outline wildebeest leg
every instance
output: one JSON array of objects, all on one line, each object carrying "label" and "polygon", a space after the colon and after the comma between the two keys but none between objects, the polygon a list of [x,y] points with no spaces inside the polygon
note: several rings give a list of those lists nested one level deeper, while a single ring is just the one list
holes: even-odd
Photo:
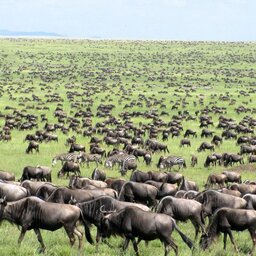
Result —
[{"label": "wildebeest leg", "polygon": [[252,248],[250,252],[250,255],[254,255],[253,254],[255,248],[256,242],[256,234],[255,230],[249,230],[253,244]]},{"label": "wildebeest leg", "polygon": [[227,232],[234,247],[237,252],[239,252],[234,240],[232,233],[230,229],[227,229]]},{"label": "wildebeest leg", "polygon": [[[138,246],[139,244],[142,240],[141,238],[140,238],[138,238],[137,243]],[[148,241],[145,241],[145,246],[148,247]]]},{"label": "wildebeest leg", "polygon": [[35,228],[34,231],[40,244],[41,244],[41,248],[39,252],[40,252],[40,253],[45,251],[45,245],[44,245],[42,237],[39,229]]},{"label": "wildebeest leg", "polygon": [[195,229],[195,240],[197,240],[199,231],[199,225],[195,220],[191,220],[192,223]]},{"label": "wildebeest leg", "polygon": [[139,256],[137,242],[136,244],[136,240],[133,236],[132,241],[134,250],[137,256]]},{"label": "wildebeest leg", "polygon": [[74,230],[74,234],[77,235],[79,242],[79,251],[82,247],[82,241],[83,235],[81,231],[79,231],[76,227]]},{"label": "wildebeest leg", "polygon": [[27,230],[26,229],[22,227],[20,235],[18,239],[18,244],[20,245],[24,238],[25,234]]},{"label": "wildebeest leg", "polygon": [[228,233],[224,232],[224,236],[223,241],[224,245],[223,249],[226,250],[227,234]]},{"label": "wildebeest leg", "polygon": [[129,238],[126,238],[124,243],[122,247],[122,251],[125,251],[127,248],[129,244],[130,240]]},{"label": "wildebeest leg", "polygon": [[170,248],[170,246],[174,249],[175,253],[176,256],[178,256],[178,247],[170,237],[169,237],[165,239],[167,241],[164,241],[165,251],[165,256],[167,256],[170,250],[169,246]]},{"label": "wildebeest leg", "polygon": [[69,238],[71,247],[73,246],[75,241],[74,230],[73,230],[69,227],[68,226],[64,226],[66,232]]}]

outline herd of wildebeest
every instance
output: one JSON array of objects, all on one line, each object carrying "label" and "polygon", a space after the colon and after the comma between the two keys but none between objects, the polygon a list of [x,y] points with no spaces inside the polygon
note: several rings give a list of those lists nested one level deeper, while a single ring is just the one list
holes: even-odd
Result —
[{"label": "herd of wildebeest", "polygon": [[[34,64],[20,64],[16,70],[11,70],[9,65],[1,65],[1,96],[8,96],[8,101],[1,112],[1,143],[8,143],[17,138],[25,145],[23,151],[25,155],[33,156],[41,153],[40,148],[47,144],[61,144],[63,151],[49,157],[49,165],[25,166],[19,177],[6,170],[0,172],[0,218],[20,226],[19,245],[27,231],[33,229],[43,252],[46,248],[39,229],[54,230],[64,227],[72,246],[77,236],[81,250],[83,234],[78,227],[78,223],[83,224],[87,241],[92,244],[91,228],[92,224],[97,227],[96,242],[96,252],[101,241],[110,245],[107,238],[115,234],[124,238],[122,250],[126,250],[131,240],[136,254],[139,254],[138,245],[142,240],[149,241],[158,239],[164,244],[165,256],[172,248],[178,255],[178,247],[170,235],[176,230],[184,242],[193,251],[197,246],[206,251],[220,233],[224,234],[224,250],[226,246],[228,235],[237,252],[238,250],[232,231],[249,230],[253,245],[251,251],[252,255],[256,244],[256,181],[245,179],[242,173],[231,168],[241,166],[250,166],[255,169],[256,157],[256,106],[253,98],[256,92],[255,84],[242,78],[255,79],[255,73],[242,69],[215,68],[211,74],[211,82],[198,76],[189,77],[183,69],[179,68],[174,72],[183,74],[183,85],[178,81],[167,68],[157,72],[150,69],[154,64],[159,64],[169,55],[157,52],[148,56],[136,52],[133,56],[130,48],[129,61],[117,59],[115,64],[111,62],[112,54],[78,52],[90,63],[101,63],[96,72],[89,71],[83,66],[76,64],[76,56],[52,52],[40,53],[47,63],[35,64],[41,55],[19,50],[14,54],[18,59],[26,56],[32,59]],[[193,51],[188,50],[188,54],[175,54],[168,59],[169,66],[207,61],[207,57],[200,55],[200,50]],[[199,168],[212,169],[203,187],[199,187],[197,181],[186,178],[186,170]],[[225,64],[235,62],[239,56],[230,53],[210,61]],[[190,220],[195,230],[195,234],[188,234],[179,227],[179,223]],[[222,82],[231,92],[214,92],[214,85]],[[230,141],[235,146],[229,151],[223,152],[223,146]],[[171,146],[174,140],[180,144],[175,146],[180,154],[174,154]],[[189,84],[190,79],[195,84],[203,84],[205,95],[200,91],[200,87]],[[130,64],[136,60],[144,64],[136,69]],[[83,178],[82,171],[85,167],[92,175]],[[186,49],[193,48],[194,42],[181,44]],[[62,58],[70,60],[69,66],[60,65]],[[203,152],[208,152],[202,164],[198,159]],[[59,179],[67,179],[66,186],[57,185]],[[109,177],[108,170],[116,170],[116,177]],[[181,153],[191,147],[190,158]],[[122,84],[122,77],[131,79],[130,84]],[[241,54],[239,58],[251,61],[249,56]],[[29,68],[33,69],[26,76],[21,72]],[[58,57],[59,65],[51,65],[51,61],[56,61]],[[200,74],[192,66],[187,70]],[[143,89],[137,87],[136,83],[144,83]],[[223,168],[220,173],[214,172],[215,168]],[[12,83],[14,75],[21,79]],[[201,141],[198,147],[194,146],[197,139]],[[119,42],[120,50],[126,44]],[[80,75],[81,81],[77,78],[74,74]],[[30,43],[24,39],[20,43]],[[56,173],[56,165],[61,167]],[[142,47],[138,41],[136,47]],[[64,94],[58,88],[63,88]],[[0,58],[4,58],[3,51]]]}]

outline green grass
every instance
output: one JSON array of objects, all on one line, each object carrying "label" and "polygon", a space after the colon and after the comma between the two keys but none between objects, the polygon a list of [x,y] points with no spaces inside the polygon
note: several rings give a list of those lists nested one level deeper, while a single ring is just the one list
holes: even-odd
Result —
[{"label": "green grass", "polygon": [[[14,110],[5,110],[7,105],[30,114],[38,115],[38,129],[43,129],[44,123],[39,122],[43,113],[47,116],[49,123],[56,123],[57,119],[53,114],[59,102],[47,102],[49,95],[58,94],[62,100],[61,105],[69,117],[74,115],[79,109],[85,110],[87,106],[91,107],[94,116],[91,121],[93,125],[106,119],[96,117],[97,107],[101,104],[115,104],[112,115],[121,120],[119,114],[124,111],[130,112],[137,111],[143,112],[156,110],[159,114],[164,110],[170,115],[160,117],[164,122],[168,122],[180,111],[187,110],[194,117],[196,111],[207,107],[211,109],[213,105],[226,108],[227,116],[239,122],[247,115],[252,115],[255,119],[255,112],[236,114],[235,107],[244,106],[252,110],[256,108],[255,99],[256,43],[175,42],[141,41],[117,41],[17,39],[0,39],[0,114],[12,114]],[[59,143],[40,143],[40,153],[27,155],[25,151],[28,143],[23,141],[27,133],[34,133],[36,129],[29,131],[12,130],[12,140],[8,143],[0,142],[0,168],[15,173],[17,179],[20,178],[23,168],[28,165],[50,165],[53,157],[57,154],[69,150],[64,144],[67,136],[58,131]],[[213,172],[220,173],[224,167],[204,168],[203,164],[209,152],[198,153],[197,149],[202,141],[209,141],[211,139],[191,138],[192,148],[180,148],[179,143],[182,136],[178,138],[169,138],[167,143],[171,154],[183,156],[187,162],[188,168],[182,171],[186,178],[196,181],[202,189],[209,174]],[[5,222],[0,226],[0,237],[1,255],[36,255],[39,244],[33,231],[28,232],[21,246],[16,245],[19,234],[17,227]],[[77,247],[70,249],[68,239],[63,229],[54,232],[42,231],[47,250],[46,255],[78,255]],[[227,252],[222,251],[222,240],[219,241],[205,253],[196,248],[195,255],[233,255],[234,251],[229,240]],[[148,248],[142,242],[139,246],[141,255],[162,255],[164,251],[160,241],[149,242]],[[235,235],[242,256],[247,255],[252,243],[246,231]],[[119,247],[123,239],[111,237],[110,242],[115,246],[112,249],[101,243],[99,255],[119,255]],[[225,141],[215,152],[238,152],[239,148],[232,139]],[[138,164],[138,169],[143,171],[156,170],[156,162],[162,154],[155,153],[151,167],[146,167],[141,160]],[[190,255],[190,251],[176,234],[172,234],[179,247],[180,255]],[[68,179],[57,179],[57,173],[60,168],[59,162],[53,169],[53,183],[60,185],[68,185]],[[201,133],[198,121],[188,121],[182,120],[184,131],[189,128]],[[208,128],[220,136],[222,130],[216,128],[220,114],[209,113],[215,124]],[[68,136],[76,135],[78,143],[84,144],[88,152],[90,139],[71,131]],[[193,226],[189,223],[178,223],[182,230],[190,237],[194,237]],[[255,172],[241,167],[242,179],[255,179]],[[95,248],[86,242],[82,255],[95,255]],[[137,117],[132,119],[135,125],[152,123],[152,119]],[[190,154],[197,154],[200,163],[194,168],[190,167]],[[93,163],[90,168],[82,167],[82,175],[89,177],[94,167]],[[108,177],[119,177],[118,169],[106,170]],[[224,94],[235,100],[235,105],[229,105],[230,101],[219,100]],[[176,102],[180,103],[185,99],[188,104],[183,108],[181,103],[176,110],[170,109]],[[73,101],[68,101],[67,94],[71,91],[77,93]],[[133,108],[122,109],[132,101],[136,103]],[[33,93],[42,100],[38,102],[32,100]],[[126,255],[134,255],[131,244]],[[241,90],[246,91],[250,96],[238,95]],[[146,96],[150,104],[140,98],[141,93]],[[0,117],[0,126],[4,127],[5,119]],[[35,109],[46,105],[50,110]],[[70,107],[75,102],[81,107]],[[199,105],[199,98],[203,98],[203,104]],[[165,104],[167,108],[160,108],[160,104]],[[192,97],[186,96],[186,90]],[[137,103],[143,103],[141,108]],[[107,147],[108,152],[113,147]],[[92,233],[95,237],[95,227]],[[95,136],[102,138],[99,134]],[[195,90],[191,91],[192,86]]]}]

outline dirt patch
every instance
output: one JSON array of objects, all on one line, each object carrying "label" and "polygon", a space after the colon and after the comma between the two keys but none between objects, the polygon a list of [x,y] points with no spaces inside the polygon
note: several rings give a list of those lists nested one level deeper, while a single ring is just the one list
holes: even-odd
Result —
[{"label": "dirt patch", "polygon": [[249,163],[251,164],[246,164],[232,167],[227,170],[231,171],[242,172],[244,171],[251,172],[256,172],[256,164]]}]

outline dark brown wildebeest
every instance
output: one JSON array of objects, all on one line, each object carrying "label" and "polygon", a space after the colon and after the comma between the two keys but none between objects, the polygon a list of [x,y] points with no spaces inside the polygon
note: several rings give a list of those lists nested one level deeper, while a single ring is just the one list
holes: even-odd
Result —
[{"label": "dark brown wildebeest", "polygon": [[182,178],[181,182],[179,186],[179,190],[183,190],[188,191],[190,190],[199,191],[199,187],[198,186],[194,181],[186,180],[183,175]]},{"label": "dark brown wildebeest", "polygon": [[256,210],[256,195],[254,194],[246,194],[243,196],[243,200],[244,198],[247,202],[247,207],[245,208],[249,209],[253,209]]},{"label": "dark brown wildebeest", "polygon": [[201,133],[201,138],[206,137],[207,138],[208,137],[212,137],[213,135],[213,131],[207,130],[208,129],[203,129]]},{"label": "dark brown wildebeest", "polygon": [[211,164],[216,167],[217,157],[213,155],[208,155],[206,158],[204,165],[204,167],[209,167],[210,165]]},{"label": "dark brown wildebeest", "polygon": [[252,194],[256,194],[256,185],[254,184],[243,184],[245,183],[239,184],[235,183],[230,185],[230,189],[233,190],[239,191],[242,195],[242,196],[248,193]]},{"label": "dark brown wildebeest", "polygon": [[186,145],[188,146],[191,147],[191,143],[189,139],[182,139],[180,142],[180,147],[184,147],[182,146]]},{"label": "dark brown wildebeest", "polygon": [[193,155],[191,157],[191,166],[193,167],[198,164],[198,160],[197,156]]},{"label": "dark brown wildebeest", "polygon": [[207,228],[207,234],[203,234],[200,240],[200,245],[203,250],[207,249],[209,247],[219,234],[220,232],[224,233],[224,241],[223,239],[224,247],[224,251],[226,248],[227,235],[229,235],[231,241],[237,253],[239,253],[238,249],[235,243],[231,230],[240,231],[249,230],[253,244],[250,255],[253,255],[254,250],[256,243],[256,211],[252,210],[240,209],[234,209],[225,207],[218,210],[214,215],[211,222]]},{"label": "dark brown wildebeest", "polygon": [[91,154],[97,154],[102,156],[100,157],[106,157],[106,150],[98,147],[96,147],[95,146],[91,148],[90,151]]},{"label": "dark brown wildebeest", "polygon": [[205,233],[204,225],[204,221],[202,217],[202,204],[194,200],[187,199],[177,198],[170,196],[165,196],[159,203],[157,207],[157,212],[166,214],[179,221],[184,221],[191,220],[191,221],[194,226],[196,232],[195,235],[195,239],[197,238],[200,227],[203,234],[204,233]]},{"label": "dark brown wildebeest", "polygon": [[151,164],[152,158],[152,154],[149,152],[147,153],[143,156],[143,159],[147,166]]},{"label": "dark brown wildebeest", "polygon": [[212,140],[211,143],[217,146],[222,143],[223,140],[221,136],[215,135],[214,135]]},{"label": "dark brown wildebeest", "polygon": [[96,244],[96,251],[98,251],[98,244],[100,241],[101,236],[99,228],[100,228],[101,220],[102,216],[101,212],[103,208],[105,212],[106,211],[117,211],[126,207],[133,206],[135,206],[145,211],[149,211],[150,209],[146,206],[142,204],[138,204],[129,202],[126,202],[120,201],[108,196],[102,196],[100,197],[87,202],[79,203],[76,204],[81,210],[85,219],[89,222],[93,224],[97,227]]},{"label": "dark brown wildebeest", "polygon": [[75,174],[75,175],[79,175],[81,174],[80,171],[80,167],[78,163],[75,163],[71,161],[67,161],[67,163],[66,161],[59,172],[58,171],[57,177],[63,177],[66,173],[66,177],[69,177],[69,173],[71,172]]},{"label": "dark brown wildebeest", "polygon": [[199,152],[207,150],[205,149],[209,150],[214,151],[214,145],[211,144],[207,142],[202,142],[197,150]]},{"label": "dark brown wildebeest", "polygon": [[142,183],[146,182],[146,181],[151,179],[151,178],[148,172],[144,172],[137,170],[136,170],[133,172],[132,173],[130,177],[130,181],[138,182],[142,182]]},{"label": "dark brown wildebeest", "polygon": [[240,209],[246,208],[247,204],[246,200],[243,199],[229,194],[225,194],[214,190],[207,190],[203,192],[202,193],[202,194],[195,197],[195,200],[199,201],[201,201],[196,199],[202,197],[202,202],[203,216],[210,216],[215,213],[214,212],[220,208],[225,207]]},{"label": "dark brown wildebeest", "polygon": [[45,182],[41,182],[28,180],[26,180],[22,182],[20,186],[24,187],[27,191],[28,196],[35,196],[38,189],[40,187],[44,184],[45,184]]},{"label": "dark brown wildebeest", "polygon": [[240,148],[240,155],[247,154],[256,154],[256,145],[241,145]]},{"label": "dark brown wildebeest", "polygon": [[[35,167],[29,166],[25,166],[27,167],[24,167],[22,175],[19,181],[21,182],[25,180],[36,179],[34,180],[40,181],[44,181],[45,179],[44,173],[42,169]],[[48,173],[47,176],[48,178]]]},{"label": "dark brown wildebeest", "polygon": [[230,182],[235,183],[233,182],[238,183],[242,183],[241,176],[241,174],[236,172],[228,171],[223,171],[222,174],[226,175],[227,178],[226,183]]},{"label": "dark brown wildebeest", "polygon": [[57,186],[50,183],[45,183],[43,184],[39,187],[35,193],[35,197],[36,196],[46,201],[50,195],[57,187]]},{"label": "dark brown wildebeest", "polygon": [[1,170],[0,173],[0,179],[6,181],[15,181],[15,175],[12,173],[11,173],[4,171]]},{"label": "dark brown wildebeest", "polygon": [[255,163],[256,161],[256,155],[250,155],[248,158],[248,162],[251,163]]},{"label": "dark brown wildebeest", "polygon": [[219,188],[223,188],[224,187],[226,182],[227,182],[227,176],[224,174],[210,174],[207,179],[206,184],[203,186],[207,189],[210,189],[208,188],[215,186],[213,185],[218,184]]},{"label": "dark brown wildebeest", "polygon": [[118,192],[118,196],[119,195],[123,185],[126,181],[124,179],[116,178],[108,178],[104,181],[107,183],[108,187],[113,189],[117,191]]},{"label": "dark brown wildebeest", "polygon": [[184,137],[189,137],[191,134],[192,136],[197,138],[197,136],[196,132],[190,129],[187,129],[185,132]]},{"label": "dark brown wildebeest", "polygon": [[94,180],[96,180],[105,181],[106,177],[106,174],[104,170],[101,170],[97,168],[96,167],[93,171],[91,178]]},{"label": "dark brown wildebeest", "polygon": [[232,154],[224,153],[223,155],[223,159],[222,157],[224,164],[224,166],[227,167],[228,165],[232,165],[231,166],[235,163],[244,164],[243,156],[236,154],[230,153]]},{"label": "dark brown wildebeest", "polygon": [[82,247],[82,234],[76,227],[77,221],[82,221],[85,231],[86,237],[89,243],[93,243],[91,236],[90,231],[79,207],[69,205],[50,203],[46,202],[36,197],[28,197],[11,203],[7,203],[5,199],[0,199],[0,220],[6,220],[17,225],[21,225],[21,232],[18,241],[20,245],[27,231],[33,229],[36,234],[41,247],[40,251],[42,252],[45,251],[45,246],[41,234],[40,229],[44,229],[54,231],[64,226],[70,241],[71,246],[75,243],[75,234],[79,240],[79,249],[83,248]]},{"label": "dark brown wildebeest", "polygon": [[85,152],[85,146],[80,144],[72,143],[70,147],[69,153],[72,153],[76,151],[81,152],[79,151],[84,152]]},{"label": "dark brown wildebeest", "polygon": [[156,204],[156,198],[158,193],[158,189],[154,186],[146,184],[134,182],[129,181],[129,182],[124,183],[121,190],[119,195],[119,199],[120,201],[124,201],[140,203],[150,206],[155,206]]},{"label": "dark brown wildebeest", "polygon": [[0,198],[5,197],[8,202],[13,201],[15,201],[23,198],[28,196],[28,193],[26,189],[18,185],[6,183],[4,182],[0,182]]},{"label": "dark brown wildebeest", "polygon": [[45,181],[50,182],[52,181],[51,176],[51,171],[52,171],[50,167],[46,166],[42,166],[38,165],[35,167],[42,171],[42,179]]},{"label": "dark brown wildebeest", "polygon": [[39,143],[35,141],[30,141],[28,146],[26,150],[26,152],[28,155],[31,151],[32,154],[34,149],[36,152],[39,152]]},{"label": "dark brown wildebeest", "polygon": [[167,181],[165,182],[169,183],[174,184],[176,183],[179,186],[183,178],[183,175],[179,173],[175,172],[165,172],[167,175]]},{"label": "dark brown wildebeest", "polygon": [[[102,233],[102,237],[108,237],[113,234],[116,234],[125,237],[125,241],[122,249],[125,251],[129,244],[130,240],[132,240],[134,250],[137,256],[139,255],[138,248],[138,243],[142,240],[150,241],[152,240],[159,239],[163,242],[165,249],[165,256],[167,256],[171,246],[174,250],[176,255],[178,254],[178,247],[171,238],[171,234],[173,230],[177,230],[177,231],[185,243],[191,248],[193,247],[193,242],[180,231],[176,224],[175,220],[171,217],[165,214],[155,213],[144,211],[136,207],[127,207],[118,211],[107,215],[102,219],[101,223],[100,232]],[[134,239],[138,236],[138,242]]]}]

